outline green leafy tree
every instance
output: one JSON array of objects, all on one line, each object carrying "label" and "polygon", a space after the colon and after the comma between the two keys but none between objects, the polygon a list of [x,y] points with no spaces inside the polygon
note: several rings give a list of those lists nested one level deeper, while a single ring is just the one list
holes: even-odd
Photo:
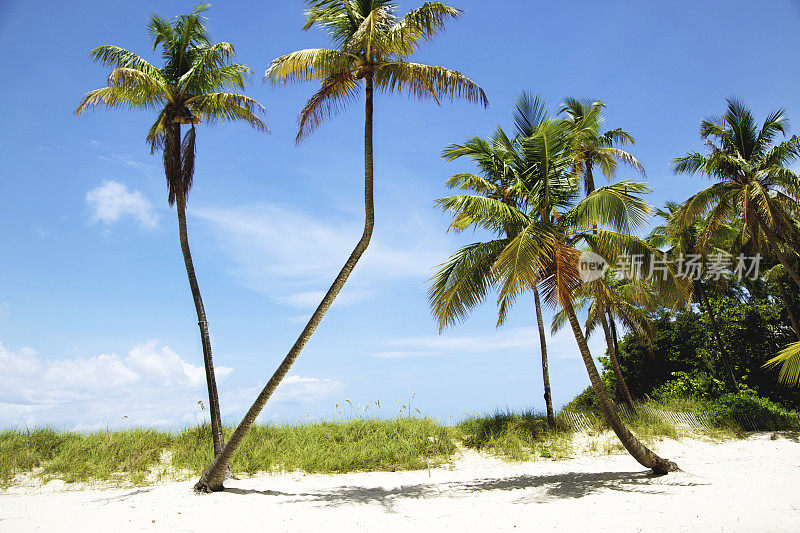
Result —
[{"label": "green leafy tree", "polygon": [[307,0],[306,30],[316,25],[327,32],[334,48],[301,50],[276,58],[267,70],[265,78],[275,83],[317,81],[322,86],[308,101],[300,113],[297,139],[298,143],[316,128],[321,122],[343,110],[345,106],[357,98],[363,87],[365,95],[364,155],[365,159],[365,223],[362,235],[346,262],[292,347],[248,411],[221,452],[203,474],[195,486],[197,492],[212,492],[222,490],[226,468],[240,442],[316,329],[368,246],[374,227],[373,176],[373,91],[406,93],[419,100],[432,99],[438,103],[443,99],[463,98],[470,102],[488,105],[488,100],[480,87],[458,72],[439,66],[432,66],[406,61],[422,43],[432,40],[443,30],[447,20],[460,17],[461,11],[437,2],[427,3],[403,16],[398,16],[395,3],[385,0]]},{"label": "green leafy tree", "polygon": [[[213,440],[215,455],[221,451],[223,442],[218,398],[207,319],[192,260],[188,239],[186,216],[186,204],[193,181],[195,166],[196,124],[203,123],[209,125],[222,122],[243,121],[259,131],[267,131],[266,126],[259,116],[266,111],[257,101],[227,89],[244,89],[247,78],[252,72],[246,65],[230,62],[236,56],[233,46],[226,42],[213,43],[202,13],[209,8],[208,4],[198,6],[190,14],[178,16],[172,22],[153,14],[147,27],[155,50],[161,46],[162,66],[156,67],[135,53],[113,45],[104,45],[91,50],[90,57],[104,66],[112,68],[107,86],[88,92],[75,111],[79,114],[96,107],[140,109],[159,112],[146,137],[152,152],[162,150],[164,169],[168,187],[168,203],[177,207],[179,239],[199,324],[209,398]],[[181,140],[181,125],[189,125],[188,130]]]}]

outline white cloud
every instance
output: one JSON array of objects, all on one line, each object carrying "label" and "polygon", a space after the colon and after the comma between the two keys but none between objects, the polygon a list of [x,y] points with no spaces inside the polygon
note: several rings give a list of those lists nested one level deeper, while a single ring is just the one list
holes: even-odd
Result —
[{"label": "white cloud", "polygon": [[317,400],[331,396],[342,388],[342,383],[338,380],[314,378],[315,377],[304,377],[297,375],[290,375],[283,380],[276,391],[275,396],[276,403],[310,403]]},{"label": "white cloud", "polygon": [[[208,400],[203,366],[189,363],[167,346],[150,341],[134,346],[124,357],[113,353],[86,358],[75,357],[58,359],[45,357],[28,347],[10,351],[0,343],[0,375],[2,379],[0,390],[0,427],[28,427],[49,425],[81,431],[93,431],[108,427],[157,426],[178,428],[208,420]],[[280,384],[265,410],[265,418],[275,414],[286,415],[286,408],[299,407],[306,408],[339,392],[344,385],[337,380],[289,374]],[[247,386],[233,386],[229,383],[233,368],[217,365],[215,370],[220,393],[223,423],[237,422],[264,385],[252,382]]]},{"label": "white cloud", "polygon": [[[294,207],[272,203],[260,203],[252,206],[232,208],[201,208],[192,210],[192,214],[208,223],[214,235],[232,262],[234,274],[244,285],[267,294],[279,303],[297,307],[314,307],[341,268],[361,234],[363,221],[360,214],[306,213]],[[432,275],[433,268],[449,255],[451,247],[440,228],[432,230],[430,221],[413,213],[404,212],[394,217],[384,214],[368,248],[341,297],[354,303],[372,298],[375,294],[374,285],[400,280],[418,279],[421,284]]]},{"label": "white cloud", "polygon": [[[106,425],[115,426],[123,424],[123,420],[132,425],[158,425],[196,422],[199,415],[197,401],[206,399],[204,372],[202,367],[187,362],[167,346],[157,346],[156,340],[134,346],[125,357],[114,354],[102,354],[94,357],[57,359],[44,357],[27,347],[12,351],[0,344],[0,373],[3,377],[3,386],[0,390],[0,426],[26,426],[53,424],[70,427]],[[218,365],[215,370],[218,381],[224,380],[234,369]]]},{"label": "white cloud", "polygon": [[131,191],[122,183],[106,180],[102,185],[87,192],[86,197],[86,202],[92,210],[91,220],[108,224],[114,223],[124,216],[133,216],[144,229],[154,229],[158,224],[157,216],[153,211],[151,203],[138,191]]},{"label": "white cloud", "polygon": [[[490,353],[500,351],[540,351],[540,341],[537,327],[519,327],[500,330],[482,335],[467,336],[450,334],[415,336],[385,339],[379,343],[388,349],[371,353],[373,357],[387,359],[398,359],[424,357],[451,356],[468,353]],[[549,358],[564,359],[579,357],[576,342],[570,331],[563,330],[554,335],[546,331],[546,337]],[[602,355],[605,347],[599,336],[589,339],[589,347],[595,357]]]}]

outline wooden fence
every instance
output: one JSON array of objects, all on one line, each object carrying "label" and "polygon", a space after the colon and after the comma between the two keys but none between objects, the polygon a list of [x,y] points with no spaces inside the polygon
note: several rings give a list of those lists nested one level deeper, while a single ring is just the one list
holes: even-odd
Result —
[{"label": "wooden fence", "polygon": [[[713,425],[707,413],[698,412],[665,411],[639,404],[636,408],[638,414],[648,416],[659,419],[678,428],[693,430],[711,429]],[[800,430],[800,415],[796,420],[784,421],[779,422],[769,417],[762,415],[752,416],[745,415],[736,417],[736,422],[746,431],[785,430]],[[559,415],[572,430],[583,432],[589,431],[592,427],[591,421],[585,414],[574,412],[562,411]],[[635,415],[626,404],[618,404],[617,409],[622,418],[629,420]]]}]

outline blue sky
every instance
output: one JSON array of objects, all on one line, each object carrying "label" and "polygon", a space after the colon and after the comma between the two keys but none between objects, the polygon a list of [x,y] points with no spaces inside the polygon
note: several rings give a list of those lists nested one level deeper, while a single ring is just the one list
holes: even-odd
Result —
[{"label": "blue sky", "polygon": [[[261,419],[283,421],[353,415],[350,405],[382,402],[378,414],[391,417],[413,396],[412,407],[446,422],[477,410],[543,408],[539,349],[531,298],[521,298],[506,326],[498,332],[491,300],[465,323],[439,336],[426,304],[427,279],[451,251],[481,236],[446,234],[447,218],[432,208],[447,176],[471,169],[466,161],[447,165],[439,156],[443,147],[507,124],[514,96],[524,89],[542,94],[555,110],[563,96],[600,98],[607,104],[607,126],[627,128],[638,140],[632,151],[646,167],[653,205],[686,198],[703,184],[698,178],[671,175],[668,161],[688,150],[701,148],[696,131],[701,118],[723,110],[725,96],[741,96],[761,118],[771,108],[786,107],[790,116],[800,117],[799,6],[794,2],[608,2],[568,2],[460,0],[465,15],[414,59],[458,69],[483,86],[492,104],[488,110],[462,103],[418,103],[396,95],[375,96],[375,165],[377,226],[371,248]],[[0,88],[4,109],[0,203],[0,375],[0,427],[47,424],[80,429],[137,424],[179,427],[204,417],[197,402],[205,399],[196,322],[178,244],[174,210],[168,208],[160,157],[150,155],[143,136],[154,118],[145,112],[95,111],[77,118],[71,113],[86,91],[103,85],[107,72],[88,60],[87,51],[100,44],[118,44],[155,61],[144,27],[154,9],[167,18],[191,10],[192,2],[9,2],[0,3],[0,63],[7,80]],[[238,125],[199,129],[196,181],[190,198],[189,231],[197,272],[209,316],[225,422],[236,422],[285,353],[360,234],[362,221],[363,110],[358,104],[323,126],[300,147],[294,147],[296,113],[315,88],[309,84],[274,88],[259,81],[271,58],[293,50],[328,45],[322,32],[301,32],[303,5],[299,2],[217,2],[208,13],[215,40],[229,41],[256,73],[247,93],[267,106],[269,136]],[[589,384],[573,340],[566,332],[550,340],[554,403],[560,406]],[[591,344],[596,356],[603,351],[599,336]],[[401,2],[404,11],[419,3]]]}]

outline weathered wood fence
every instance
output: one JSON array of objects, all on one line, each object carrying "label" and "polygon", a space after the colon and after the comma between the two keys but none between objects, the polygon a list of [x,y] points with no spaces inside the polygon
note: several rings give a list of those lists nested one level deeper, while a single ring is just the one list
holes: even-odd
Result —
[{"label": "weathered wood fence", "polygon": [[[644,405],[636,405],[637,414],[648,416],[659,419],[678,428],[697,430],[711,429],[713,425],[708,415],[703,412],[696,412],[664,411]],[[795,420],[783,421],[779,422],[765,415],[742,415],[735,418],[736,422],[746,431],[787,430],[800,430],[800,416]],[[585,432],[590,430],[593,425],[588,417],[582,413],[566,411],[562,411],[559,415],[568,426],[575,431]],[[629,420],[635,415],[626,404],[618,404],[617,409],[622,418]]]}]

